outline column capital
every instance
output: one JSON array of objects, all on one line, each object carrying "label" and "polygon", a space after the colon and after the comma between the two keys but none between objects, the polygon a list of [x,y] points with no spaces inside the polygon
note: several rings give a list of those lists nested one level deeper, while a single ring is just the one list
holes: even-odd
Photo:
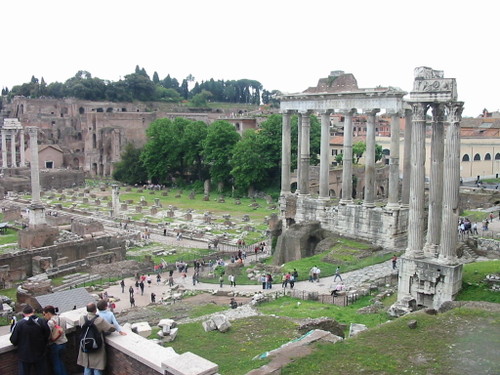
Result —
[{"label": "column capital", "polygon": [[427,112],[430,106],[430,104],[429,103],[419,102],[413,102],[412,104],[411,102],[413,116],[413,120],[416,121],[425,121]]},{"label": "column capital", "polygon": [[322,115],[332,115],[330,114],[334,113],[336,112],[332,109],[326,109],[328,110],[324,110],[319,113]]},{"label": "column capital", "polygon": [[346,109],[341,109],[337,110],[337,114],[338,113],[345,115],[351,115],[351,116],[357,113],[357,109],[355,108],[348,109],[344,108]]},{"label": "column capital", "polygon": [[38,127],[34,126],[29,126],[25,128],[30,136],[37,136],[38,134]]},{"label": "column capital", "polygon": [[445,118],[447,107],[444,103],[433,103],[431,106],[432,110],[433,120],[435,122],[443,122]]},{"label": "column capital", "polygon": [[375,108],[373,109],[367,110],[366,113],[368,115],[374,116],[381,111],[380,110],[379,108]]},{"label": "column capital", "polygon": [[455,102],[448,104],[448,106],[450,111],[448,115],[448,121],[451,123],[456,123],[461,121],[462,117],[463,108],[464,102]]}]

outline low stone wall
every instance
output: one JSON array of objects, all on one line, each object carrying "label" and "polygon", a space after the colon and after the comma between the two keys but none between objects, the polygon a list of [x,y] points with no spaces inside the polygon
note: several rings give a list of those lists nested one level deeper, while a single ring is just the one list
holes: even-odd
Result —
[{"label": "low stone wall", "polygon": [[[106,336],[107,364],[106,375],[142,375],[146,374],[179,375],[212,375],[218,373],[218,365],[190,352],[178,354],[172,349],[161,346],[128,330],[126,337],[116,333]],[[80,331],[78,324],[80,316],[85,313],[85,308],[60,314],[73,328],[69,329],[67,334],[68,342],[64,360],[68,373],[82,373],[83,369],[76,364],[79,349],[78,342]],[[17,354],[16,349],[9,341],[10,335],[0,336],[0,374],[17,374]]]},{"label": "low stone wall", "polygon": [[[38,256],[44,258],[50,257],[54,266],[58,265],[58,259],[64,258],[65,263],[68,263],[87,258],[94,255],[101,254],[105,254],[105,259],[100,258],[98,262],[109,261],[107,262],[125,260],[125,242],[127,237],[103,235],[77,241],[72,241],[36,249],[34,250],[27,250],[0,255],[0,262],[6,269],[4,277],[6,282],[8,283],[14,280],[22,280],[34,274],[33,263],[33,258]],[[112,257],[108,253],[112,252]],[[99,250],[100,246],[103,250]]]},{"label": "low stone wall", "polygon": [[477,238],[477,253],[482,256],[493,259],[500,259],[500,241],[495,239]]}]

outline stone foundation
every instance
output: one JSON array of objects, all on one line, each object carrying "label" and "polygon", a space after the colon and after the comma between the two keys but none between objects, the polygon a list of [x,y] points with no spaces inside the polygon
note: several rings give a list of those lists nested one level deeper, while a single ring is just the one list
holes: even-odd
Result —
[{"label": "stone foundation", "polygon": [[440,263],[435,259],[424,258],[422,259],[414,259],[404,255],[401,259],[401,264],[399,274],[398,302],[406,301],[413,304],[417,309],[422,307],[438,309],[445,302],[453,300],[461,288],[463,265],[447,265]]}]

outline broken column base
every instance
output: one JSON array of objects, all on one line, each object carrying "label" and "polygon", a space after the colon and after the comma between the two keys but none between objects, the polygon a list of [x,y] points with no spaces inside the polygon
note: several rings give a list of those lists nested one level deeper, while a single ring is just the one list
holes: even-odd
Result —
[{"label": "broken column base", "polygon": [[450,265],[441,263],[435,258],[422,258],[416,259],[406,255],[401,258],[401,264],[399,273],[398,296],[398,302],[390,308],[395,312],[400,310],[400,313],[408,309],[411,311],[416,309],[425,308],[432,308],[438,310],[443,303],[448,301],[452,301],[460,290],[462,283],[462,265]]}]

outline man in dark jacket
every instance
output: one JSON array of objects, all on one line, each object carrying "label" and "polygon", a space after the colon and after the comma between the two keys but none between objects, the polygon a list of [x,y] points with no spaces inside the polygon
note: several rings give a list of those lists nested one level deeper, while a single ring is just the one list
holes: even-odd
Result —
[{"label": "man in dark jacket", "polygon": [[45,356],[50,334],[50,329],[45,320],[34,315],[34,310],[30,305],[26,305],[23,310],[24,318],[17,323],[10,338],[11,343],[16,346],[19,360],[19,375],[25,375],[29,374],[32,367],[35,369],[35,374],[40,375],[46,375],[46,360]]}]

